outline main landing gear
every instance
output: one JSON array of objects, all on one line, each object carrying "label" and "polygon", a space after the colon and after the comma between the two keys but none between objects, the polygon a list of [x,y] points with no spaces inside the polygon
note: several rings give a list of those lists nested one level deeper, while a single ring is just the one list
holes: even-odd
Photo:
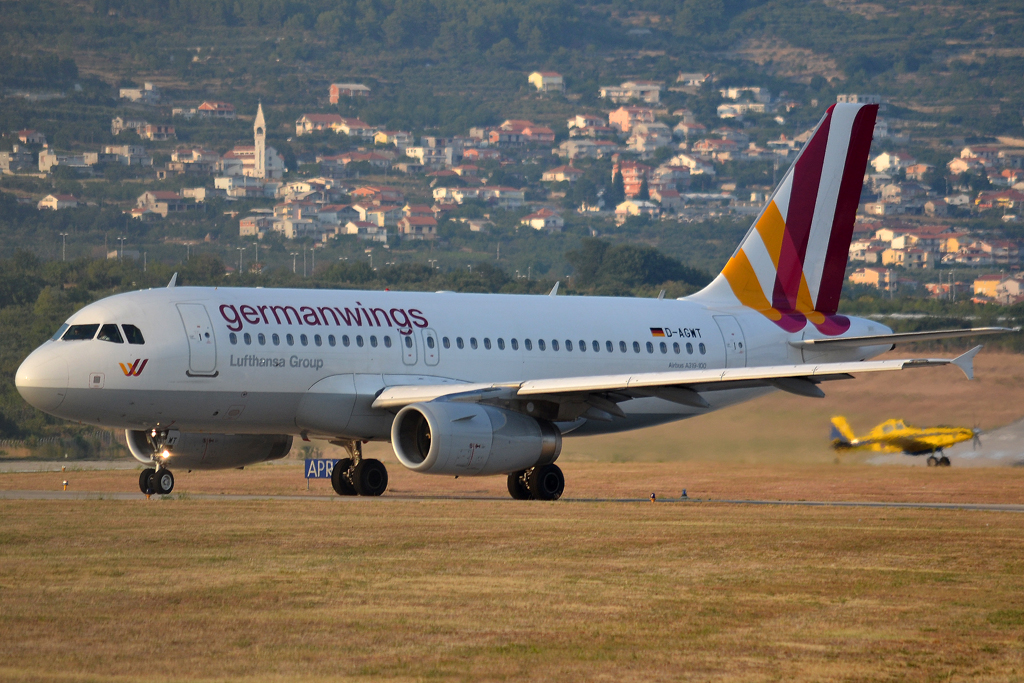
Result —
[{"label": "main landing gear", "polygon": [[144,494],[149,495],[155,494],[164,495],[170,494],[174,486],[174,477],[170,470],[163,468],[156,469],[148,468],[142,471],[139,478],[139,483],[140,489]]},{"label": "main landing gear", "polygon": [[938,466],[947,467],[951,465],[949,458],[943,454],[939,451],[941,457],[937,457],[934,453],[928,457],[927,462],[927,466],[932,467]]},{"label": "main landing gear", "polygon": [[562,472],[556,464],[547,464],[526,470],[510,473],[507,480],[508,491],[513,499],[520,500],[529,500],[529,499],[550,501],[557,500],[563,494],[565,481]]},{"label": "main landing gear", "polygon": [[351,457],[340,459],[335,465],[331,475],[332,486],[338,495],[347,496],[359,495],[364,496],[381,496],[385,491],[388,484],[388,474],[385,465],[378,460],[362,457],[361,442],[347,442],[343,444],[348,451]]}]

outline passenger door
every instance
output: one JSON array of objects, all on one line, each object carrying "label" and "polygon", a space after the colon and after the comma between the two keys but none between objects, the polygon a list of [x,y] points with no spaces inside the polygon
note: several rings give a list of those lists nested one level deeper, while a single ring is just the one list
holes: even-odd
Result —
[{"label": "passenger door", "polygon": [[185,373],[191,377],[215,377],[219,374],[216,369],[217,355],[214,333],[211,321],[205,306],[199,303],[178,303],[177,307],[185,329],[189,345],[189,368]]},{"label": "passenger door", "polygon": [[726,367],[746,367],[746,353],[743,332],[734,316],[721,315],[713,317],[724,337],[726,360]]}]

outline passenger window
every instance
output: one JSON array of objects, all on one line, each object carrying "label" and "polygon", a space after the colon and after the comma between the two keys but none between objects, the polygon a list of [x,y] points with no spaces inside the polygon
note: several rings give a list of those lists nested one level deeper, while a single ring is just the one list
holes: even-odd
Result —
[{"label": "passenger window", "polygon": [[356,344],[358,347],[362,348],[364,345],[364,341],[362,336],[358,334],[355,338]]},{"label": "passenger window", "polygon": [[517,339],[513,338],[510,342],[512,350],[518,350],[519,346]]},{"label": "passenger window", "polygon": [[246,345],[251,345],[251,343],[252,339],[250,334],[248,333],[244,333],[243,336],[243,340]]},{"label": "passenger window", "polygon": [[432,349],[435,347],[435,341],[433,337],[429,336],[426,339],[427,348]]},{"label": "passenger window", "polygon": [[236,345],[238,340],[237,335],[236,333],[232,332],[229,335],[229,340],[232,345]]},{"label": "passenger window", "polygon": [[329,335],[328,338],[328,342],[331,347],[335,347],[336,345],[336,339],[334,335]]},{"label": "passenger window", "polygon": [[390,337],[391,336],[384,336],[383,339],[384,345],[387,349],[392,347],[392,341]]},{"label": "passenger window", "polygon": [[692,343],[687,342],[689,343],[686,343],[686,350],[689,355],[693,355],[693,347]]},{"label": "passenger window", "polygon": [[543,339],[539,339],[537,343],[538,345],[538,350],[541,351],[545,351],[546,349],[545,341]]},{"label": "passenger window", "polygon": [[614,348],[613,343],[610,341],[606,341],[606,350],[609,352],[613,352]]},{"label": "passenger window", "polygon": [[646,344],[646,348],[648,353],[652,353],[654,352],[654,348],[652,342],[647,342]]},{"label": "passenger window", "polygon": [[142,334],[138,327],[130,324],[122,325],[126,340],[129,344],[138,345],[143,345],[145,342]]},{"label": "passenger window", "polygon": [[478,346],[476,338],[470,338],[470,345],[473,350],[477,350]]},{"label": "passenger window", "polygon": [[301,345],[306,346],[308,345],[308,339],[307,335],[301,333],[300,338]]},{"label": "passenger window", "polygon": [[273,333],[271,337],[272,342],[274,346],[279,346],[280,344],[280,338],[279,334],[275,333]]},{"label": "passenger window", "polygon": [[51,337],[51,340],[56,340],[60,339],[70,326],[66,323],[61,325],[57,332]]},{"label": "passenger window", "polygon": [[64,341],[87,340],[92,340],[99,328],[99,324],[90,324],[88,325],[74,325],[70,326],[62,338]]},{"label": "passenger window", "polygon": [[639,342],[634,341],[632,346],[635,353],[639,353],[641,352],[641,348]]},{"label": "passenger window", "polygon": [[104,324],[100,329],[97,339],[104,341],[121,344],[123,341],[119,330],[117,324]]},{"label": "passenger window", "polygon": [[565,339],[565,347],[567,352],[571,352],[573,350],[573,346],[572,341],[567,339],[566,341]]},{"label": "passenger window", "polygon": [[600,351],[600,345],[598,341],[593,339],[592,343],[592,347],[595,353]]},{"label": "passenger window", "polygon": [[343,335],[342,338],[342,342],[343,346],[348,347],[350,346],[350,339],[347,335]]},{"label": "passenger window", "polygon": [[626,342],[620,340],[619,344],[620,352],[625,353],[627,352],[627,347]]},{"label": "passenger window", "polygon": [[369,338],[370,346],[375,349],[378,345],[378,340],[376,336],[372,334]]},{"label": "passenger window", "polygon": [[551,344],[552,348],[552,350],[556,352],[559,351],[559,345],[558,340],[552,340]]},{"label": "passenger window", "polygon": [[484,338],[483,342],[484,344],[485,349],[490,350],[492,347],[491,342],[489,338]]},{"label": "passenger window", "polygon": [[667,352],[667,345],[665,342],[661,342],[659,346],[661,353],[666,354]]},{"label": "passenger window", "polygon": [[410,335],[406,335],[404,338],[404,343],[407,348],[412,348],[413,346],[413,342],[411,334]]},{"label": "passenger window", "polygon": [[294,339],[293,335],[289,333],[290,334],[286,334],[286,337],[285,337],[287,345],[292,346],[294,345]]},{"label": "passenger window", "polygon": [[579,345],[578,347],[581,352],[585,352],[587,348],[587,346],[585,340],[581,340],[579,341]]},{"label": "passenger window", "polygon": [[456,344],[458,349],[464,349],[464,342],[462,338],[457,336],[456,340]]},{"label": "passenger window", "polygon": [[532,350],[532,342],[529,338],[524,340],[525,349],[528,351]]},{"label": "passenger window", "polygon": [[321,336],[317,334],[318,335],[314,335],[314,341],[315,345],[319,347],[322,346],[322,338]]},{"label": "passenger window", "polygon": [[700,343],[698,347],[699,349],[700,354],[702,355],[706,354],[706,347],[704,343]]},{"label": "passenger window", "polygon": [[680,346],[678,342],[674,342],[673,345],[673,352],[678,355],[681,351]]},{"label": "passenger window", "polygon": [[266,344],[266,338],[265,334],[261,333],[260,332],[257,336],[257,340],[260,346],[261,345],[262,346]]},{"label": "passenger window", "polygon": [[505,343],[504,339],[498,337],[497,342],[497,343],[499,350],[504,350],[505,348]]},{"label": "passenger window", "polygon": [[448,337],[443,337],[442,340],[443,345],[445,349],[450,349],[450,341]]}]

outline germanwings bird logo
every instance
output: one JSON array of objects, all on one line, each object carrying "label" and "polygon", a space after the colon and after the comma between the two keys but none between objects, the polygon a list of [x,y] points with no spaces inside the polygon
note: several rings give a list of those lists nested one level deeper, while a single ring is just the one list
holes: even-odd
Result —
[{"label": "germanwings bird logo", "polygon": [[788,332],[798,332],[809,322],[825,335],[837,335],[849,328],[849,320],[837,312],[877,109],[877,105],[844,104],[834,105],[829,109],[767,205],[717,280],[708,287],[710,297],[721,298],[727,285],[733,296],[743,305],[757,310]]},{"label": "germanwings bird logo", "polygon": [[119,363],[124,375],[129,377],[134,376],[136,377],[141,375],[148,362],[148,359],[137,359],[129,366],[124,363]]}]

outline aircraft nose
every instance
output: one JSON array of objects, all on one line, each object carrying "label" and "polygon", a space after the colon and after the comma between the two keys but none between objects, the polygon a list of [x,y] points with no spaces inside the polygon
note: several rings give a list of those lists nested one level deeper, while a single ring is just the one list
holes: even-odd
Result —
[{"label": "aircraft nose", "polygon": [[16,374],[15,383],[19,392],[28,403],[45,412],[50,412],[59,407],[65,398],[69,383],[69,368],[67,362],[63,357],[37,350],[30,355],[21,365]]}]

